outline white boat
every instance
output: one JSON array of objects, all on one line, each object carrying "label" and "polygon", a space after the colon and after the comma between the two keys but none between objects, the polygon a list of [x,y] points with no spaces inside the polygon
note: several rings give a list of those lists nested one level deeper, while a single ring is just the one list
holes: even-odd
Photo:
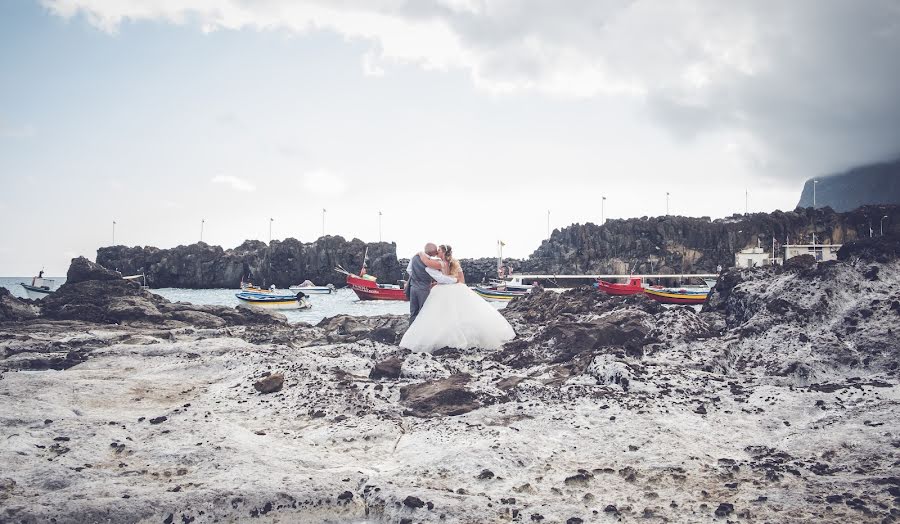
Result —
[{"label": "white boat", "polygon": [[301,291],[305,294],[309,295],[316,294],[330,294],[335,292],[335,287],[331,284],[324,286],[317,286],[308,280],[299,285],[290,286],[289,290],[295,293]]},{"label": "white boat", "polygon": [[26,291],[27,296],[32,299],[41,299],[53,292],[53,288],[55,284],[55,280],[43,278],[43,270],[41,270],[37,276],[33,278],[31,284],[20,283]]}]

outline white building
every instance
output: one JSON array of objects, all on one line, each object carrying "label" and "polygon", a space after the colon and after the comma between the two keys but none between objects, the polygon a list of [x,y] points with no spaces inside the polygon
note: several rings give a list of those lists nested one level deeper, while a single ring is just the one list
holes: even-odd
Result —
[{"label": "white building", "polygon": [[759,266],[771,264],[771,256],[760,247],[754,247],[742,250],[735,254],[735,267],[742,268],[758,267]]},{"label": "white building", "polygon": [[794,257],[806,254],[813,255],[817,261],[823,261],[836,260],[838,251],[842,245],[840,244],[818,244],[814,245],[810,244],[792,245],[789,244],[784,246],[784,261]]}]

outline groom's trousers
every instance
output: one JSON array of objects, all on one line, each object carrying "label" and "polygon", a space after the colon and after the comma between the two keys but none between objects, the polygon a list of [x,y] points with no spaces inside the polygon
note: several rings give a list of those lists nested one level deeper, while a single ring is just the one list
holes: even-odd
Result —
[{"label": "groom's trousers", "polygon": [[409,324],[412,325],[428,297],[430,293],[431,289],[430,285],[426,286],[412,285],[409,290],[410,310],[410,315]]}]

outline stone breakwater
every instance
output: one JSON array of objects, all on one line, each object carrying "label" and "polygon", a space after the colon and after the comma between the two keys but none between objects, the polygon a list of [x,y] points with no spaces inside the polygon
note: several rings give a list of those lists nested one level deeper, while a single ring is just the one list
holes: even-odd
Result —
[{"label": "stone breakwater", "polygon": [[[31,522],[137,521],[188,522],[239,520],[333,522],[633,522],[894,522],[900,510],[900,399],[897,329],[900,312],[898,242],[848,245],[838,262],[823,264],[801,258],[787,267],[726,272],[703,309],[665,308],[642,297],[608,297],[588,288],[539,293],[514,301],[502,312],[515,327],[518,337],[496,352],[444,349],[431,354],[411,353],[396,346],[406,327],[406,317],[332,317],[314,325],[232,325],[203,327],[172,319],[122,319],[116,324],[37,317],[0,323],[0,453],[0,520]],[[96,298],[102,301],[104,280],[94,279]],[[121,299],[115,287],[108,300]]]},{"label": "stone breakwater", "polygon": [[392,243],[365,243],[358,239],[347,240],[340,236],[325,236],[307,244],[292,238],[269,243],[249,240],[234,249],[226,250],[202,242],[170,249],[118,246],[99,248],[97,254],[97,263],[126,275],[145,273],[149,287],[158,288],[168,287],[191,288],[236,288],[246,275],[252,274],[253,283],[266,286],[273,284],[283,289],[308,279],[319,285],[331,284],[344,285],[345,276],[334,271],[335,265],[340,265],[353,272],[360,270],[367,247],[369,272],[378,276],[381,282],[393,283],[403,277],[397,258],[396,245]]}]

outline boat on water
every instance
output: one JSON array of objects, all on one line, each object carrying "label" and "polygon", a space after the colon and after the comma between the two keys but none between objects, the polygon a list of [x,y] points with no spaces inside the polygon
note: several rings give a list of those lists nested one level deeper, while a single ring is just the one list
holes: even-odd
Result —
[{"label": "boat on water", "polygon": [[383,300],[406,301],[408,299],[404,290],[400,285],[380,284],[375,280],[368,279],[358,275],[348,273],[346,276],[347,285],[354,291],[360,300]]},{"label": "boat on water", "polygon": [[523,296],[529,293],[531,290],[505,290],[490,286],[491,287],[474,286],[472,290],[487,301],[502,302],[507,302],[517,297]]},{"label": "boat on water", "polygon": [[627,283],[613,283],[598,279],[595,285],[599,290],[611,295],[615,295],[620,296],[638,294],[644,292],[645,288],[641,277],[630,277]]},{"label": "boat on water", "polygon": [[242,291],[234,295],[243,303],[250,305],[274,309],[308,309],[312,307],[310,303],[302,292],[295,294],[278,294],[270,292],[264,292]]},{"label": "boat on water", "polygon": [[43,269],[38,274],[38,275],[32,278],[31,284],[27,284],[23,282],[19,283],[25,290],[28,297],[32,299],[41,299],[52,293],[55,282],[53,279],[49,279],[43,278]]},{"label": "boat on water", "polygon": [[298,285],[290,286],[288,289],[293,292],[302,292],[308,295],[315,294],[330,294],[336,292],[334,285],[330,284],[323,286],[316,286],[311,281],[307,280]]},{"label": "boat on water", "polygon": [[648,288],[643,290],[649,298],[665,304],[692,305],[702,305],[707,298],[710,292],[710,288]]}]

